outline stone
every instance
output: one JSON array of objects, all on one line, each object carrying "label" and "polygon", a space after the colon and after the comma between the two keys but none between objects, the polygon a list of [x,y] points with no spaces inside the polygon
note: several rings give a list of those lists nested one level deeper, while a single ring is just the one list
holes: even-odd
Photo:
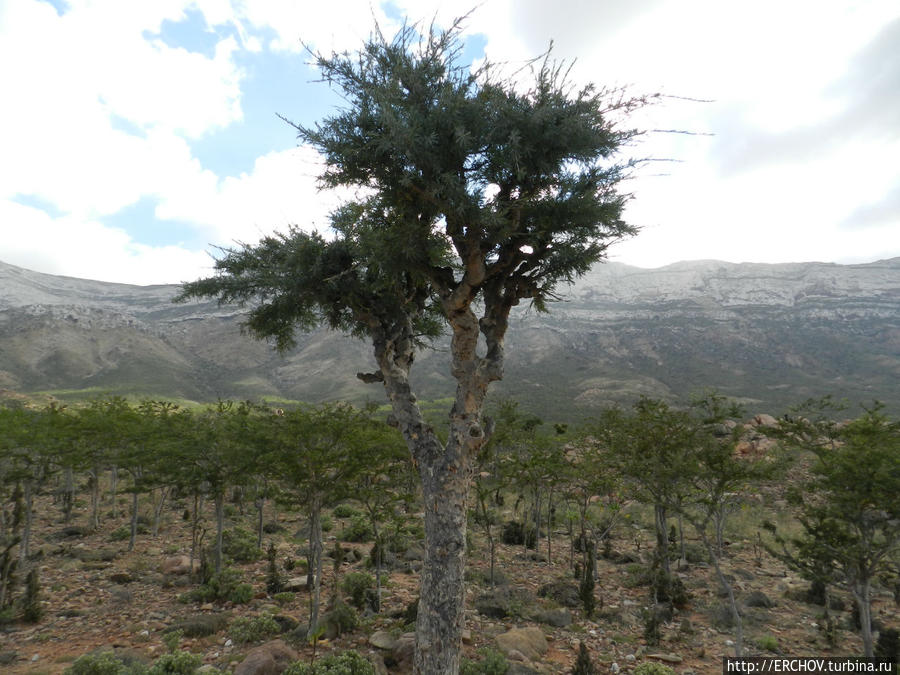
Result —
[{"label": "stone", "polygon": [[555,627],[563,628],[571,624],[573,620],[571,613],[566,609],[555,609],[537,612],[533,617],[535,621]]},{"label": "stone", "polygon": [[[182,555],[171,556],[164,559],[160,566],[160,571],[165,575],[170,575],[174,576],[190,574],[192,570],[190,556],[182,554]],[[199,561],[195,560],[193,566],[193,571],[199,570]]]},{"label": "stone", "polygon": [[293,592],[306,591],[312,584],[314,579],[314,575],[303,575],[305,576],[291,577],[285,582],[283,587],[283,591],[288,592]]},{"label": "stone", "polygon": [[646,658],[651,658],[659,660],[668,663],[673,663],[675,664],[683,662],[683,658],[677,655],[673,654],[655,653],[657,654],[648,654]]},{"label": "stone", "polygon": [[284,641],[279,639],[268,642],[250,651],[247,656],[234,670],[234,675],[279,675],[292,663],[300,658],[299,654],[287,645]]},{"label": "stone", "polygon": [[368,637],[368,643],[379,649],[390,651],[393,649],[397,641],[388,631],[377,631]]},{"label": "stone", "polygon": [[558,580],[541,586],[538,590],[538,596],[550,598],[561,605],[572,608],[579,607],[581,603],[577,584],[566,580]]},{"label": "stone", "polygon": [[744,605],[747,607],[755,607],[770,608],[774,607],[776,603],[772,600],[764,593],[761,591],[757,590],[751,592],[744,601]]},{"label": "stone", "polygon": [[400,672],[410,672],[413,666],[415,647],[415,633],[403,633],[396,641],[391,652],[391,658],[396,667]]},{"label": "stone", "polygon": [[514,628],[500,635],[495,638],[498,649],[510,658],[510,654],[515,651],[521,653],[528,661],[535,661],[548,651],[548,644],[543,632],[538,628],[532,627]]}]

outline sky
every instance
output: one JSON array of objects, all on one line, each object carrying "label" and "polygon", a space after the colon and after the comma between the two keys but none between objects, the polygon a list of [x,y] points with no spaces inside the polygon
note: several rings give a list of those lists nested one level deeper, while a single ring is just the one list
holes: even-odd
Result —
[{"label": "sky", "polygon": [[357,49],[376,27],[389,37],[406,21],[444,26],[465,13],[463,58],[477,66],[486,59],[514,72],[552,45],[554,57],[571,64],[571,82],[626,88],[635,95],[661,93],[660,103],[637,114],[630,122],[647,131],[627,153],[645,161],[623,188],[632,195],[625,218],[642,229],[638,235],[609,249],[610,261],[655,268],[683,260],[715,259],[733,262],[868,262],[900,255],[900,4],[895,0],[517,0],[389,0],[153,0],[0,0],[0,261],[41,272],[131,284],[179,283],[210,275],[217,248],[249,243],[290,225],[326,231],[329,213],[345,195],[319,191],[316,180],[323,164],[313,149],[297,145],[296,132],[277,115],[308,126],[341,108],[340,96],[319,80],[305,46],[324,53]]}]

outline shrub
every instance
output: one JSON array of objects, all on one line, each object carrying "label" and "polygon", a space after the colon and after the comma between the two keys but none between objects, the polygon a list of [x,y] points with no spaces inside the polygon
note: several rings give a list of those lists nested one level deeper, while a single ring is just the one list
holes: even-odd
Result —
[{"label": "shrub", "polygon": [[283,671],[283,675],[376,675],[375,666],[356,651],[350,650],[337,655],[332,654],[324,657],[310,664],[299,661],[295,662]]},{"label": "shrub", "polygon": [[228,630],[228,634],[235,643],[240,644],[247,644],[261,641],[265,638],[279,634],[282,630],[280,625],[269,613],[254,617],[239,617],[232,623]]},{"label": "shrub", "polygon": [[881,631],[874,649],[874,656],[887,659],[891,662],[896,664],[900,663],[900,632],[896,629],[886,629]]},{"label": "shrub", "polygon": [[501,534],[501,540],[504,544],[511,545],[526,545],[527,548],[535,548],[536,544],[536,531],[533,524],[525,525],[517,521],[511,521],[504,524]]},{"label": "shrub", "polygon": [[338,598],[335,603],[333,608],[324,615],[322,622],[328,635],[338,636],[353,630],[358,626],[359,620],[357,614],[354,609],[342,601]]},{"label": "shrub", "polygon": [[634,671],[634,675],[675,675],[675,671],[671,667],[655,662],[644,662],[637,666]]},{"label": "shrub", "polygon": [[186,651],[178,651],[162,655],[147,672],[147,675],[192,675],[202,663],[202,657]]},{"label": "shrub", "polygon": [[183,602],[196,602],[229,601],[235,604],[245,604],[253,598],[253,589],[250,584],[240,583],[241,576],[239,571],[231,568],[226,568],[217,574],[213,574],[207,583],[178,597]]},{"label": "shrub", "polygon": [[374,587],[375,579],[367,573],[363,572],[351,572],[346,575],[340,583],[340,587],[349,597],[351,603],[358,609],[362,610],[370,600],[371,592]]},{"label": "shrub", "polygon": [[270,542],[267,551],[267,573],[266,588],[268,593],[274,595],[280,592],[283,588],[284,584],[284,580],[278,568],[276,558],[277,552],[274,543]]},{"label": "shrub", "polygon": [[138,661],[127,662],[111,651],[105,651],[86,654],[76,659],[71,666],[64,671],[64,675],[145,675],[148,671],[147,667]]},{"label": "shrub", "polygon": [[591,659],[588,651],[583,642],[579,642],[579,651],[577,659],[571,672],[571,675],[596,675],[597,671]]},{"label": "shrub", "polygon": [[332,512],[333,516],[340,518],[349,518],[361,516],[362,513],[348,504],[343,503],[336,506]]},{"label": "shrub", "polygon": [[295,593],[291,592],[279,592],[274,595],[272,599],[280,606],[284,607],[292,602],[295,598]]},{"label": "shrub", "polygon": [[38,623],[42,618],[44,613],[40,598],[40,586],[38,576],[38,567],[33,567],[27,575],[25,593],[23,600],[23,620],[28,623]]},{"label": "shrub", "polygon": [[505,675],[509,669],[509,664],[505,656],[498,651],[488,648],[482,648],[477,653],[482,657],[477,661],[473,661],[463,658],[460,668],[460,675]]},{"label": "shrub", "polygon": [[257,546],[257,539],[254,534],[242,528],[234,528],[223,533],[223,551],[227,555],[234,561],[238,563],[246,563],[253,562],[259,559],[261,555],[261,551]]},{"label": "shrub", "polygon": [[776,653],[779,651],[778,639],[771,635],[767,635],[760,638],[757,642],[758,647],[764,650]]},{"label": "shrub", "polygon": [[367,519],[363,515],[359,515],[352,518],[349,524],[341,534],[342,541],[357,542],[362,542],[369,541],[373,536],[372,529]]},{"label": "shrub", "polygon": [[333,528],[333,521],[331,517],[327,514],[322,514],[320,518],[320,525],[323,532],[330,532]]}]

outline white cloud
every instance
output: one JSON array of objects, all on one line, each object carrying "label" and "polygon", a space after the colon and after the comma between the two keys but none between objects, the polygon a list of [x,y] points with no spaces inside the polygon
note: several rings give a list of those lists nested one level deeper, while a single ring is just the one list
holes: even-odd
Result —
[{"label": "white cloud", "polygon": [[194,279],[199,274],[208,273],[212,266],[211,258],[204,252],[190,251],[174,246],[148,246],[134,242],[124,231],[106,226],[96,221],[71,216],[51,217],[43,211],[6,200],[0,200],[0,237],[3,243],[2,261],[49,273],[114,282],[145,284],[172,283]]}]

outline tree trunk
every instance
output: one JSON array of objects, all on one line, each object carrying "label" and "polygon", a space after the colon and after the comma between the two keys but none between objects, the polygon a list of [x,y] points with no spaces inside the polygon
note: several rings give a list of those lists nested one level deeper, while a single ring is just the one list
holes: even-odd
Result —
[{"label": "tree trunk", "polygon": [[421,590],[416,629],[417,646],[414,672],[424,675],[449,675],[458,673],[464,614],[464,576],[466,529],[466,510],[471,467],[463,448],[451,438],[444,454],[427,464],[420,460],[419,469],[423,484],[423,495],[425,506],[425,531],[426,549],[421,578]]},{"label": "tree trunk", "polygon": [[33,515],[33,487],[32,480],[28,479],[23,481],[24,497],[24,519],[19,551],[20,567],[24,567],[28,556],[30,555],[30,543]]},{"label": "tree trunk", "polygon": [[654,506],[657,547],[657,553],[662,570],[667,580],[671,577],[671,571],[669,557],[669,551],[668,532],[666,531],[667,519],[666,507],[658,504]]},{"label": "tree trunk", "polygon": [[154,506],[154,516],[152,530],[152,535],[154,538],[158,536],[162,511],[167,497],[171,488],[167,486],[167,487],[160,488],[159,500]]},{"label": "tree trunk", "polygon": [[101,470],[99,466],[95,465],[91,473],[91,505],[90,530],[97,531],[100,527],[100,476]]},{"label": "tree trunk", "polygon": [[138,522],[138,516],[139,496],[136,486],[134,486],[132,494],[131,516],[130,531],[130,536],[128,548],[129,551],[135,550],[134,549],[136,541]]},{"label": "tree trunk", "polygon": [[118,472],[118,467],[114,464],[110,469],[110,492],[112,516],[116,519],[118,516],[118,512],[116,500],[117,496]]},{"label": "tree trunk", "polygon": [[724,574],[721,568],[719,555],[717,553],[717,547],[709,540],[704,531],[700,531],[699,533],[703,542],[712,561],[719,581],[727,593],[735,629],[735,657],[742,657],[743,647],[743,632],[742,619],[738,609],[733,589]]},{"label": "tree trunk", "polygon": [[859,612],[860,628],[865,657],[872,657],[874,654],[874,643],[871,618],[871,590],[869,580],[857,580],[852,583],[851,590]]},{"label": "tree trunk", "polygon": [[62,506],[64,521],[67,524],[71,522],[72,512],[74,504],[74,481],[73,470],[71,466],[66,466],[64,470],[64,483],[62,495]]},{"label": "tree trunk", "polygon": [[313,497],[309,506],[309,534],[308,583],[312,574],[312,586],[310,590],[310,615],[307,638],[311,640],[316,637],[318,626],[323,560],[323,548],[321,522],[321,505],[317,497]]},{"label": "tree trunk", "polygon": [[214,568],[216,573],[221,573],[223,565],[223,544],[224,522],[224,515],[225,493],[224,488],[219,488],[214,495],[216,519],[216,540],[214,552]]}]

